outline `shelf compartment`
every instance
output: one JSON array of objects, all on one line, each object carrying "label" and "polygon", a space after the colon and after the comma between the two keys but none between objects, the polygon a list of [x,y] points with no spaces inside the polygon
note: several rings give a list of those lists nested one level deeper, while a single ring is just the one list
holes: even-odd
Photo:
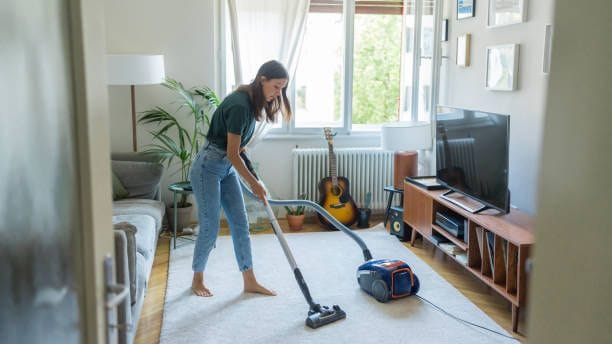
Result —
[{"label": "shelf compartment", "polygon": [[507,271],[506,292],[515,295],[517,294],[518,276],[518,247],[511,243],[508,243],[507,258]]},{"label": "shelf compartment", "polygon": [[507,241],[499,236],[495,235],[494,238],[494,270],[493,279],[496,284],[506,287],[507,258],[506,256],[507,252]]},{"label": "shelf compartment", "polygon": [[482,253],[481,245],[479,245],[478,240],[476,225],[472,221],[468,221],[468,266],[476,269],[480,270],[481,266],[481,261],[482,261],[481,257]]},{"label": "shelf compartment", "polygon": [[473,268],[467,267],[467,269],[486,284],[497,292],[503,297],[510,301],[513,305],[519,305],[519,300],[517,295],[507,293],[504,287],[494,283],[492,278],[487,276],[482,275],[479,270]]},{"label": "shelf compartment", "polygon": [[489,237],[492,233],[485,230],[484,228],[478,227],[480,232],[482,232],[482,237],[478,239],[480,239],[482,262],[481,269],[481,273],[485,276],[492,278],[493,274],[493,260],[492,258],[494,253],[491,250],[489,244]]},{"label": "shelf compartment", "polygon": [[467,251],[467,244],[461,240],[446,231],[441,227],[435,224],[432,224],[432,230],[437,231],[435,232],[443,236],[462,249],[462,250]]},{"label": "shelf compartment", "polygon": [[[425,237],[429,242],[445,254],[463,266],[467,266],[467,261],[465,260],[463,261],[456,257],[460,255],[458,254],[453,254],[450,252],[441,247],[440,245],[435,243],[436,242],[434,238],[430,236],[431,237]],[[461,249],[461,250],[460,254],[464,254],[463,255],[467,254],[466,250]]]}]

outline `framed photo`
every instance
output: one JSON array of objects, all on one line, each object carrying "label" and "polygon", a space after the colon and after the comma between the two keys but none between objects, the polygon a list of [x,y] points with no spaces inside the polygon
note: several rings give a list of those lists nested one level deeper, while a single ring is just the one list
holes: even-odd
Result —
[{"label": "framed photo", "polygon": [[457,0],[457,19],[464,19],[472,17],[474,17],[475,9],[475,0]]},{"label": "framed photo", "polygon": [[488,9],[488,19],[487,23],[488,27],[496,27],[516,24],[526,21],[526,12],[527,0],[489,0]]},{"label": "framed photo", "polygon": [[512,91],[517,88],[518,66],[519,48],[519,44],[507,44],[487,47],[487,55],[486,57],[487,63],[485,88],[490,90],[507,91]]},{"label": "framed photo", "polygon": [[468,67],[470,64],[470,48],[471,34],[464,34],[457,37],[457,46],[456,57],[457,65],[461,67]]},{"label": "framed photo", "polygon": [[546,26],[545,24],[545,38],[544,42],[543,63],[543,73],[546,75],[550,73],[551,54],[553,29],[551,24],[547,24]]},{"label": "framed photo", "polygon": [[441,33],[441,41],[444,42],[448,41],[448,19],[444,19],[442,20]]}]

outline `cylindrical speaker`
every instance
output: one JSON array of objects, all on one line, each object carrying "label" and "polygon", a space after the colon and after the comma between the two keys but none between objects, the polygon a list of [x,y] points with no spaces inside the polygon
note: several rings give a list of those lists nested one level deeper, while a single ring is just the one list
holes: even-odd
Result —
[{"label": "cylindrical speaker", "polygon": [[418,175],[418,151],[396,151],[394,154],[394,187],[397,189],[403,189],[404,185],[404,181],[405,177]]}]

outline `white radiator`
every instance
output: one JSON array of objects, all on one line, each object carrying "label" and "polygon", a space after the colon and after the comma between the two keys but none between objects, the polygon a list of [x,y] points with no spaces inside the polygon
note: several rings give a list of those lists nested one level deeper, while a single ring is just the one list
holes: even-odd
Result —
[{"label": "white radiator", "polygon": [[[385,210],[388,196],[383,187],[393,184],[393,152],[382,150],[378,148],[341,148],[333,150],[336,156],[338,177],[346,177],[349,181],[350,187],[349,191],[358,208],[364,205],[366,193],[371,191],[372,197],[370,208],[374,210]],[[319,202],[321,196],[318,190],[318,185],[322,178],[329,177],[329,166],[328,149],[316,148],[297,148],[292,151],[293,167],[293,187],[292,192],[294,197],[302,193],[306,193],[308,199],[315,202]]]}]

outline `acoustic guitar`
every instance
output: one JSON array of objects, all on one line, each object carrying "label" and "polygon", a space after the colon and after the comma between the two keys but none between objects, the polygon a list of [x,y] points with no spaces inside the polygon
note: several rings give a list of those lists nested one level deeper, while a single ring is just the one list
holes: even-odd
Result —
[{"label": "acoustic guitar", "polygon": [[[324,178],[320,181],[318,186],[321,197],[319,204],[333,216],[333,217],[346,226],[350,226],[356,221],[357,215],[357,208],[349,192],[349,182],[347,178],[337,176],[336,161],[336,157],[333,148],[333,136],[336,134],[332,134],[330,128],[324,128],[325,136],[328,143],[329,155],[329,177]],[[331,229],[336,229],[333,225],[322,216],[318,214],[319,221]]]}]

